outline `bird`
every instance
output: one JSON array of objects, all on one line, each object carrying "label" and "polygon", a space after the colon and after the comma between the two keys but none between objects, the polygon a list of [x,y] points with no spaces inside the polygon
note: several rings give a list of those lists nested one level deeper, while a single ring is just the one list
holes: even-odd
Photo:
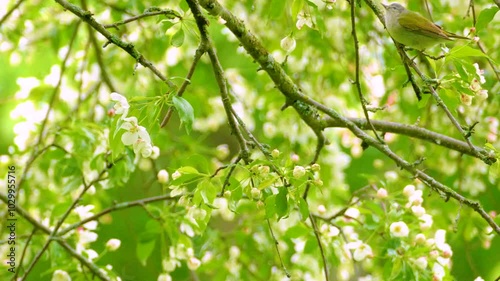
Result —
[{"label": "bird", "polygon": [[392,38],[398,42],[408,47],[422,51],[435,45],[440,43],[444,43],[453,39],[465,39],[470,40],[470,38],[458,35],[447,31],[421,15],[419,13],[408,10],[400,4],[396,3],[393,3],[389,5],[382,4],[386,11],[385,16],[385,24],[388,31]]}]

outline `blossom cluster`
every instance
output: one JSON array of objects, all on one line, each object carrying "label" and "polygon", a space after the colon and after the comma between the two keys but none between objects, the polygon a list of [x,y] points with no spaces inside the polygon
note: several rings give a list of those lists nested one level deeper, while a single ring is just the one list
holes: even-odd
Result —
[{"label": "blossom cluster", "polygon": [[123,144],[127,146],[132,145],[135,153],[138,154],[140,153],[144,159],[152,155],[153,148],[149,134],[144,127],[139,125],[136,117],[127,117],[130,106],[126,98],[118,93],[113,92],[110,96],[112,100],[117,102],[114,106],[114,114],[122,114],[121,118],[123,122],[119,128],[127,131],[123,134],[121,138]]}]

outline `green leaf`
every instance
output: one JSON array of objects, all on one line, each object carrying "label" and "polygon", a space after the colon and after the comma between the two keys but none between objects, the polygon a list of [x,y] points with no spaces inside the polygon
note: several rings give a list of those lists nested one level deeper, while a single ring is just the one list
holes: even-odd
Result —
[{"label": "green leaf", "polygon": [[301,11],[304,5],[304,0],[294,0],[292,4],[292,17],[295,22],[297,20],[297,16],[300,11]]},{"label": "green leaf", "polygon": [[402,263],[401,259],[398,258],[396,259],[395,260],[391,271],[390,280],[397,280],[397,278],[400,274],[402,270]]},{"label": "green leaf", "polygon": [[287,197],[288,191],[286,187],[280,187],[278,188],[279,192],[276,196],[275,203],[276,208],[276,212],[278,216],[278,220],[279,219],[287,215],[288,211],[288,204]]},{"label": "green leaf", "polygon": [[147,260],[155,247],[156,241],[152,240],[147,242],[141,243],[141,242],[137,244],[136,253],[136,255],[140,262],[143,266],[146,266],[147,262]]},{"label": "green leaf", "polygon": [[301,196],[298,201],[298,206],[301,220],[304,221],[309,217],[309,212],[307,200],[306,202]]},{"label": "green leaf", "polygon": [[59,176],[64,177],[76,176],[78,178],[81,173],[81,171],[75,158],[65,158],[60,161],[58,165],[59,169]]},{"label": "green leaf", "polygon": [[181,28],[172,36],[171,41],[171,45],[175,47],[179,47],[183,45],[185,36],[183,28]]},{"label": "green leaf", "polygon": [[266,198],[265,203],[266,218],[270,218],[274,216],[276,213],[276,203],[275,205],[276,199],[276,195],[271,195]]},{"label": "green leaf", "polygon": [[486,27],[493,19],[495,15],[499,10],[499,9],[500,8],[492,6],[494,7],[487,8],[481,11],[477,19],[476,26],[475,25],[477,32],[481,31],[486,28]]},{"label": "green leaf", "polygon": [[500,161],[498,158],[496,162],[489,167],[489,172],[488,170],[489,177],[492,182],[496,182],[496,180],[500,178]]},{"label": "green leaf", "polygon": [[282,0],[272,0],[269,11],[269,17],[273,19],[276,19],[282,16],[285,10],[285,9],[287,2],[288,1]]},{"label": "green leaf", "polygon": [[447,59],[449,58],[453,59],[457,58],[470,57],[482,57],[489,58],[488,56],[479,50],[473,48],[465,45],[463,46],[457,46],[451,49],[449,54],[447,55]]},{"label": "green leaf", "polygon": [[462,80],[467,81],[469,80],[469,78],[461,62],[461,60],[453,60],[453,64],[454,64],[456,69],[458,73],[462,79]]},{"label": "green leaf", "polygon": [[194,112],[193,108],[189,102],[185,99],[181,97],[175,96],[174,96],[172,100],[175,108],[179,115],[179,117],[181,121],[181,125],[184,124],[187,133],[189,134],[192,128],[192,125],[194,121]]},{"label": "green leaf", "polygon": [[304,237],[310,232],[310,229],[302,224],[298,224],[293,226],[288,229],[287,230],[285,234],[286,237],[291,239],[295,238]]}]

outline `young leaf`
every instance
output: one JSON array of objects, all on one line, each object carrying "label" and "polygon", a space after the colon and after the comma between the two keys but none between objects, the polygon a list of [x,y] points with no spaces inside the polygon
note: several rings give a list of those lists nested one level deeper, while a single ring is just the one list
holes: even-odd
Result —
[{"label": "young leaf", "polygon": [[181,121],[181,125],[184,124],[187,133],[189,134],[192,128],[192,125],[194,121],[194,112],[193,108],[189,102],[183,98],[182,97],[174,96],[172,101],[175,108],[179,115]]},{"label": "young leaf", "polygon": [[276,208],[276,212],[278,216],[278,220],[286,215],[287,215],[288,207],[287,195],[288,191],[286,187],[279,187],[279,192],[276,196],[275,203]]},{"label": "young leaf", "polygon": [[478,17],[476,24],[476,29],[478,32],[483,30],[493,19],[495,15],[499,10],[499,8],[497,7],[491,7],[481,11]]},{"label": "young leaf", "polygon": [[185,36],[184,31],[181,27],[172,37],[171,40],[171,45],[175,47],[179,47],[183,45]]}]

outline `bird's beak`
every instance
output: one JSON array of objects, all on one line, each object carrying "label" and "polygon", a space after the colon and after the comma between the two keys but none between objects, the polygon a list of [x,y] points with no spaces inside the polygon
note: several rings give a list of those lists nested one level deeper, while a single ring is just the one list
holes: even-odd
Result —
[{"label": "bird's beak", "polygon": [[389,6],[382,3],[381,4],[386,10],[388,7]]}]

